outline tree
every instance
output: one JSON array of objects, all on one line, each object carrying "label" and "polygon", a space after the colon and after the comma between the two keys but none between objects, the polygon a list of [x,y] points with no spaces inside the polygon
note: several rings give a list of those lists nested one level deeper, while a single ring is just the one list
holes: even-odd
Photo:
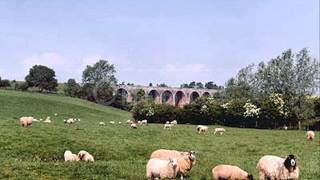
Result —
[{"label": "tree", "polygon": [[210,82],[206,82],[205,84],[205,88],[210,89],[217,89],[217,85],[213,83],[215,82],[211,81]]},{"label": "tree", "polygon": [[188,87],[191,88],[195,88],[196,84],[196,82],[194,81],[192,82],[190,82]]},{"label": "tree", "polygon": [[189,88],[189,85],[186,83],[182,84],[179,86],[182,88]]},{"label": "tree", "polygon": [[110,104],[113,97],[113,93],[114,91],[113,87],[110,83],[105,81],[102,81],[97,84],[95,89],[94,90],[94,94],[96,101],[100,103],[101,104],[109,105]]},{"label": "tree", "polygon": [[25,77],[26,82],[27,82],[29,87],[35,87],[39,88],[40,93],[41,92],[44,90],[46,90],[50,92],[55,91],[57,90],[58,82],[57,84],[57,79],[55,79],[55,74],[54,70],[42,65],[35,65],[29,70],[29,74]]},{"label": "tree", "polygon": [[79,84],[77,83],[75,79],[69,79],[67,83],[65,83],[64,87],[64,91],[67,96],[75,97],[79,97],[80,95],[81,88]]},{"label": "tree", "polygon": [[196,85],[197,88],[202,89],[204,88],[203,84],[201,82],[197,82]]},{"label": "tree", "polygon": [[82,78],[83,82],[83,83],[87,83],[96,84],[101,81],[107,82],[111,84],[116,84],[117,82],[115,75],[116,71],[114,65],[109,63],[107,60],[100,60],[92,66],[88,64],[83,72]]},{"label": "tree", "polygon": [[142,89],[138,89],[137,91],[132,93],[134,101],[140,101],[145,98],[145,91]]},{"label": "tree", "polygon": [[162,83],[157,86],[159,87],[167,87],[169,86],[164,83]]}]

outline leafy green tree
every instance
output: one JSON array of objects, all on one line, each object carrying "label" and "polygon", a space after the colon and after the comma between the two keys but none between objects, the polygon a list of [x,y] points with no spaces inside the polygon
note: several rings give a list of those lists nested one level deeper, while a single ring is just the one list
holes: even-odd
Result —
[{"label": "leafy green tree", "polygon": [[202,89],[204,88],[204,86],[201,82],[197,82],[196,85],[197,88]]},{"label": "leafy green tree", "polygon": [[205,88],[210,89],[219,89],[219,87],[212,81],[207,82],[205,84]]},{"label": "leafy green tree", "polygon": [[145,97],[145,91],[142,89],[140,89],[132,95],[135,97],[133,97],[134,101],[140,101],[144,99]]},{"label": "leafy green tree", "polygon": [[67,96],[75,97],[79,97],[80,96],[81,88],[79,84],[77,83],[75,79],[70,79],[66,82],[68,83],[65,83],[64,87],[64,91]]},{"label": "leafy green tree", "polygon": [[169,86],[164,83],[162,83],[157,86],[159,87],[167,87]]},{"label": "leafy green tree", "polygon": [[94,90],[94,94],[96,101],[102,104],[110,105],[108,104],[110,104],[113,97],[114,89],[112,85],[108,82],[102,81],[97,84],[95,89]]},{"label": "leafy green tree", "polygon": [[189,85],[186,83],[182,84],[179,86],[182,88],[189,88]]},{"label": "leafy green tree", "polygon": [[195,88],[196,86],[196,82],[194,81],[192,82],[190,82],[188,86],[190,88]]},{"label": "leafy green tree", "polygon": [[40,93],[41,92],[44,90],[49,91],[49,92],[56,91],[57,85],[58,87],[57,79],[55,79],[55,74],[54,70],[42,65],[35,65],[29,70],[29,74],[25,77],[26,82],[27,82],[29,87],[35,87],[39,88]]},{"label": "leafy green tree", "polygon": [[109,63],[107,60],[100,60],[92,66],[88,64],[83,72],[82,78],[83,82],[84,83],[88,83],[95,84],[95,85],[99,82],[104,81],[102,82],[107,82],[111,84],[116,84],[117,82],[117,80],[115,76],[116,71],[114,65]]}]

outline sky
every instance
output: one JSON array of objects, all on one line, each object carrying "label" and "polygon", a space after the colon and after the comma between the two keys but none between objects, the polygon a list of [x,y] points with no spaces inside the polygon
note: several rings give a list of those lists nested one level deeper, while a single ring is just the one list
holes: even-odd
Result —
[{"label": "sky", "polygon": [[242,68],[250,64],[268,60],[279,55],[285,50],[291,48],[295,53],[307,46],[313,57],[319,59],[319,0],[213,0],[163,0],[159,1],[141,0],[120,0],[116,1],[100,0],[28,0],[24,1],[16,0],[0,0],[0,77],[8,79],[23,80],[32,66],[36,64],[42,64],[54,69],[59,82],[64,82],[71,78],[81,81],[82,72],[87,65],[92,65],[100,59],[105,59],[114,64],[117,72],[116,76],[119,82],[128,82],[142,85],[166,83],[171,86],[178,86],[183,83],[194,81],[208,82],[213,81],[219,85],[223,85]]}]

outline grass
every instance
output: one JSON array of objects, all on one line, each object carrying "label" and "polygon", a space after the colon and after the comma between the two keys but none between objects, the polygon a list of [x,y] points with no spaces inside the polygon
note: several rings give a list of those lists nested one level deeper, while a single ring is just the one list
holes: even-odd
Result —
[{"label": "grass", "polygon": [[[198,152],[198,160],[196,165],[189,174],[189,179],[211,179],[211,169],[218,164],[233,164],[253,173],[257,179],[256,165],[259,158],[266,154],[284,156],[292,153],[298,155],[302,180],[312,179],[316,180],[320,179],[320,151],[319,132],[316,133],[316,140],[312,142],[307,142],[303,131],[258,130],[254,129],[226,128],[228,132],[224,136],[213,135],[212,129],[209,134],[201,135],[196,134],[194,125],[179,125],[171,130],[163,130],[161,125],[152,124],[147,126],[140,127],[136,130],[130,128],[125,124],[126,120],[131,118],[130,113],[116,109],[102,106],[78,99],[53,95],[44,95],[36,93],[27,93],[12,91],[0,91],[0,153],[0,179],[113,179],[137,180],[145,179],[145,166],[152,151],[161,148],[184,150],[194,150]],[[64,163],[63,152],[68,149],[75,153],[83,149],[94,155],[96,162],[92,163],[77,162],[71,163]],[[50,124],[41,123],[34,123],[31,127],[23,128],[19,125],[18,119],[22,116],[32,116],[39,119],[48,116],[54,121]],[[63,123],[63,119],[69,117],[81,118],[81,122],[70,126]],[[112,120],[123,123],[112,125],[107,123]],[[103,127],[98,126],[99,121],[104,121],[107,125]],[[54,113],[59,113],[55,118]]]}]

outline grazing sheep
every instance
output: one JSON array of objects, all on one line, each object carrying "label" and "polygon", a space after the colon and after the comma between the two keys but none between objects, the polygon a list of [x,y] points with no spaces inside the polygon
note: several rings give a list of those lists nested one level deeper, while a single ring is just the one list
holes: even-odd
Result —
[{"label": "grazing sheep", "polygon": [[146,168],[146,175],[147,179],[152,179],[152,180],[156,178],[162,178],[160,179],[168,178],[172,179],[176,177],[177,173],[177,161],[176,159],[164,160],[153,158],[148,161]]},{"label": "grazing sheep", "polygon": [[79,161],[80,160],[78,156],[79,155],[73,154],[72,153],[72,152],[68,150],[66,150],[64,154],[64,156],[65,162],[70,161]]},{"label": "grazing sheep", "polygon": [[49,116],[42,122],[47,123],[51,123],[50,117]]},{"label": "grazing sheep", "polygon": [[105,126],[105,123],[103,122],[99,122],[100,127],[101,126]]},{"label": "grazing sheep", "polygon": [[113,121],[108,122],[111,124],[115,124],[115,122]]},{"label": "grazing sheep", "polygon": [[131,120],[127,120],[126,123],[128,124],[132,124],[134,122]]},{"label": "grazing sheep", "polygon": [[78,153],[78,155],[79,159],[83,161],[87,161],[94,162],[94,159],[92,155],[86,151],[82,150]]},{"label": "grazing sheep", "polygon": [[59,114],[55,113],[54,112],[54,116],[57,116]]},{"label": "grazing sheep", "polygon": [[137,121],[138,126],[139,125],[142,125],[142,121]]},{"label": "grazing sheep", "polygon": [[295,157],[294,155],[290,155],[285,158],[269,155],[264,155],[259,161],[257,165],[257,169],[259,172],[259,180],[264,180],[268,179],[273,180],[287,180],[291,179],[295,180],[299,179],[299,167],[297,166],[297,162]]},{"label": "grazing sheep", "polygon": [[71,124],[75,123],[75,120],[72,118],[68,118],[70,119],[64,120],[64,123]]},{"label": "grazing sheep", "polygon": [[122,124],[123,123],[119,121],[118,124]]},{"label": "grazing sheep", "polygon": [[253,176],[245,171],[236,166],[228,165],[217,165],[219,166],[215,166],[212,170],[212,176],[214,180],[226,179],[235,180],[253,180]]},{"label": "grazing sheep", "polygon": [[170,124],[169,120],[168,122],[167,120],[165,124]]},{"label": "grazing sheep", "polygon": [[32,125],[33,119],[33,117],[21,117],[20,119],[20,123],[22,126],[23,127],[27,127],[31,125]]},{"label": "grazing sheep", "polygon": [[307,130],[307,140],[308,140],[312,141],[315,137],[315,135],[314,131],[309,130],[308,132]]},{"label": "grazing sheep", "polygon": [[164,124],[164,129],[171,129],[172,128],[172,124]]},{"label": "grazing sheep", "polygon": [[187,172],[189,172],[196,163],[196,156],[194,151],[182,152],[174,150],[173,150],[160,149],[155,151],[151,154],[150,159],[155,158],[166,160],[174,158],[178,159],[177,160],[178,166],[178,170],[177,172],[180,176],[182,180],[185,175],[186,177]]},{"label": "grazing sheep", "polygon": [[130,126],[131,128],[136,129],[137,129],[137,124],[136,123],[132,123]]},{"label": "grazing sheep", "polygon": [[214,129],[214,133],[215,135],[218,131],[221,136],[226,130],[223,128],[216,128]]},{"label": "grazing sheep", "polygon": [[285,124],[283,127],[284,130],[288,130],[288,128]]},{"label": "grazing sheep", "polygon": [[208,126],[200,125],[198,125],[197,128],[197,132],[200,134],[202,131],[204,133],[208,131]]},{"label": "grazing sheep", "polygon": [[174,120],[170,122],[172,125],[177,125],[178,124],[177,120]]},{"label": "grazing sheep", "polygon": [[142,119],[141,124],[143,124],[147,125],[147,123],[148,125],[147,120],[143,120]]}]

